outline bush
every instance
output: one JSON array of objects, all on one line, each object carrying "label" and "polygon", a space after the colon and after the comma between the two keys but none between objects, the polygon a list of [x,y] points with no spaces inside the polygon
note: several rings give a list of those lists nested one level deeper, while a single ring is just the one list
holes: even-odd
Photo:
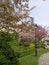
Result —
[{"label": "bush", "polygon": [[[28,55],[32,54],[30,55],[34,54],[34,46],[35,46],[32,42],[30,45],[26,46],[20,45],[22,46],[17,46],[19,49],[15,51],[15,55],[16,54],[18,58]],[[17,49],[17,48],[16,47],[16,49]]]},{"label": "bush", "polygon": [[7,43],[13,41],[13,39],[10,35],[10,34],[6,32],[7,33],[3,32],[0,32],[0,64],[3,65],[19,65],[18,59],[17,58],[13,50],[9,44]]},{"label": "bush", "polygon": [[35,46],[32,42],[29,46],[29,49],[34,49]]},{"label": "bush", "polygon": [[46,45],[43,43],[42,45],[41,43],[41,48],[45,48]]},{"label": "bush", "polygon": [[44,42],[38,42],[37,47],[40,48],[45,48],[45,46]]},{"label": "bush", "polygon": [[[16,51],[16,54],[18,58],[29,55],[33,55],[34,53],[34,49],[26,49],[28,50]],[[18,52],[18,56],[17,54]]]}]

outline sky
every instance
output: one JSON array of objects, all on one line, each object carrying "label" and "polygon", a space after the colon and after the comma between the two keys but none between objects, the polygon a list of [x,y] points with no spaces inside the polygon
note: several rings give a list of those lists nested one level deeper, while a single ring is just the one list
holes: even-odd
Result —
[{"label": "sky", "polygon": [[30,13],[30,17],[31,15],[34,19],[34,22],[38,24],[39,25],[45,26],[49,26],[49,0],[44,0],[46,1],[40,0],[30,0],[29,2],[29,6],[30,8],[34,6],[36,6],[36,8],[34,8]]}]

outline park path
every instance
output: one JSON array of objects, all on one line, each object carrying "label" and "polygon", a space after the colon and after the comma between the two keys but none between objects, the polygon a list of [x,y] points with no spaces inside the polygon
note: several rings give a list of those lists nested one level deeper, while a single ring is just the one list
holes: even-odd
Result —
[{"label": "park path", "polygon": [[39,65],[49,65],[49,53],[46,53],[42,55],[39,59]]}]

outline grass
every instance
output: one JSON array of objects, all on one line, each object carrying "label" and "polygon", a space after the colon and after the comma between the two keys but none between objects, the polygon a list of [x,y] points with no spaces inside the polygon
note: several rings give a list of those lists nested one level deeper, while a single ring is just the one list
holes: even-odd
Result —
[{"label": "grass", "polygon": [[45,53],[49,52],[49,49],[38,49],[38,56],[36,57],[33,55],[29,55],[19,58],[20,65],[38,65],[38,60],[41,55]]},{"label": "grass", "polygon": [[37,59],[38,58],[31,55],[29,55],[24,57],[23,57],[19,59],[20,63],[20,65],[34,65],[38,64]]}]

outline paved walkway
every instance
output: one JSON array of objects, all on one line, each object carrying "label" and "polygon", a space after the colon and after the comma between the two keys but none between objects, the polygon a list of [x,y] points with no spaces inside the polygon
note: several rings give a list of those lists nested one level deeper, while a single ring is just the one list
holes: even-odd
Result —
[{"label": "paved walkway", "polygon": [[49,53],[46,53],[42,55],[39,59],[39,65],[49,65]]}]

